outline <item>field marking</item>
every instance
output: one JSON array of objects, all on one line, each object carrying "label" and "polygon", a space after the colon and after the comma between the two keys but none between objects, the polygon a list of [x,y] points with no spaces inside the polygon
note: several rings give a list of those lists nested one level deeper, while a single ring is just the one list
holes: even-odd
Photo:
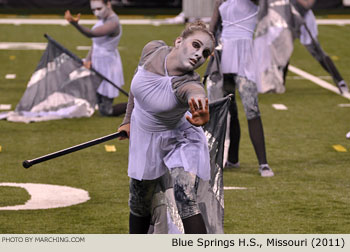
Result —
[{"label": "field marking", "polygon": [[[0,19],[0,24],[6,24],[21,25],[25,24],[36,25],[59,25],[66,26],[70,24],[64,19],[34,19],[8,18]],[[164,24],[168,25],[172,23],[168,19],[126,19],[120,18],[120,23],[123,25],[156,25],[156,26]],[[341,26],[346,25],[350,25],[350,19],[316,19],[316,23],[319,25],[337,25]],[[78,23],[85,25],[93,25],[97,23],[97,19],[82,19]]]},{"label": "field marking", "polygon": [[107,152],[116,152],[116,148],[115,145],[104,145],[106,153]]},{"label": "field marking", "polygon": [[272,104],[273,108],[275,108],[277,110],[288,110],[287,106],[286,106],[283,104]]},{"label": "field marking", "polygon": [[[35,42],[0,42],[0,50],[45,50],[47,46],[47,43]],[[76,49],[79,50],[90,50],[91,48],[91,46],[77,46]],[[119,47],[118,45],[118,49],[119,51],[127,49],[124,47]]]},{"label": "field marking", "polygon": [[224,190],[245,190],[249,188],[243,187],[224,187]]},{"label": "field marking", "polygon": [[0,183],[0,186],[18,187],[23,188],[29,193],[31,197],[28,201],[21,205],[10,206],[0,207],[0,210],[29,210],[46,209],[66,207],[82,203],[90,200],[89,194],[86,190],[65,186],[43,184],[21,183]]},{"label": "field marking", "polygon": [[43,43],[27,42],[0,42],[0,50],[45,50],[47,45],[47,43]]},{"label": "field marking", "polygon": [[12,106],[10,105],[12,104],[0,104],[0,110],[10,110]]},{"label": "field marking", "polygon": [[319,25],[337,25],[341,26],[346,25],[350,25],[350,20],[348,19],[316,19],[316,23]]},{"label": "field marking", "polygon": [[6,74],[5,77],[5,79],[15,79],[16,78],[16,74]]},{"label": "field marking", "polygon": [[79,50],[88,50],[88,52],[91,48],[91,46],[77,46],[76,49]]},{"label": "field marking", "polygon": [[[297,80],[305,80],[305,77],[296,75],[297,76],[289,76],[285,77],[288,79]],[[323,79],[332,80],[332,77],[330,76],[317,76],[318,78]]]},{"label": "field marking", "polygon": [[341,152],[347,152],[347,150],[344,146],[340,145],[334,145],[332,146],[336,151]]},{"label": "field marking", "polygon": [[341,94],[338,88],[335,86],[315,76],[296,67],[291,65],[289,65],[288,70],[309,80],[320,86],[333,92],[345,98],[350,99],[350,93],[345,94]]},{"label": "field marking", "polygon": [[[27,25],[60,25],[65,26],[70,24],[64,19],[0,19],[0,24]],[[165,19],[120,19],[120,22],[123,26],[123,24],[128,25],[154,25],[163,24],[165,21]],[[86,25],[92,25],[96,24],[98,20],[96,19],[83,19],[79,21],[79,24]]]},{"label": "field marking", "polygon": [[344,107],[342,108],[346,107],[350,107],[350,103],[346,104],[338,104],[339,107]]}]

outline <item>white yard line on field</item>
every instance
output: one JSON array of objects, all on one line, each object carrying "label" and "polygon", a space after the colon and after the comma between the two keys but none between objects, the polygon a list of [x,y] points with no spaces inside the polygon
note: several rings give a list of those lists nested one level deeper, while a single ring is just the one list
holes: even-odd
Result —
[{"label": "white yard line on field", "polygon": [[47,43],[43,43],[25,42],[0,42],[0,50],[44,50],[46,49]]},{"label": "white yard line on field", "polygon": [[342,108],[349,107],[350,109],[350,104],[338,104],[339,107],[344,107]]},{"label": "white yard line on field", "polygon": [[224,187],[224,190],[245,190],[249,188],[243,187]]},{"label": "white yard line on field", "polygon": [[[47,43],[31,42],[0,42],[0,50],[45,50],[47,46]],[[91,48],[91,46],[77,46],[76,49],[79,50],[90,50]],[[118,51],[127,49],[124,47],[123,47],[118,47]]]},{"label": "white yard line on field", "polygon": [[[64,19],[0,19],[0,24],[6,24],[21,25],[25,24],[30,25],[61,25],[65,26],[70,24]],[[163,19],[120,19],[120,23],[122,24],[131,25],[152,25],[156,23],[162,23]],[[98,19],[83,19],[78,22],[83,25],[92,25],[96,24],[97,20]]]},{"label": "white yard line on field", "polygon": [[[290,80],[305,80],[305,79],[304,77],[295,75],[296,76],[287,76],[286,78]],[[332,77],[330,76],[317,76],[318,78],[328,80],[332,80]]]},{"label": "white yard line on field", "polygon": [[345,98],[350,99],[350,93],[345,94],[341,94],[338,88],[335,86],[317,77],[298,68],[291,65],[289,65],[288,70],[309,80],[322,87],[340,95],[344,97]]},{"label": "white yard line on field", "polygon": [[316,22],[318,25],[341,25],[339,26],[346,25],[350,25],[350,20],[348,19],[317,19]]}]

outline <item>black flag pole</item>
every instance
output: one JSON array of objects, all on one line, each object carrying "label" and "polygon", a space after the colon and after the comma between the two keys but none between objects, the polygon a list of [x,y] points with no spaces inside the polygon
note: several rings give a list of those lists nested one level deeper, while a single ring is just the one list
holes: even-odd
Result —
[{"label": "black flag pole", "polygon": [[[55,46],[68,55],[74,59],[74,60],[83,65],[84,63],[80,58],[70,51],[64,47],[47,34],[44,34],[44,37],[54,44]],[[119,87],[114,83],[106,77],[104,76],[92,67],[88,69],[90,70],[100,77],[107,81],[108,82],[122,93],[128,97],[129,95],[126,91]]]},{"label": "black flag pole", "polygon": [[118,132],[111,134],[92,140],[61,150],[30,160],[24,160],[22,164],[24,168],[28,168],[36,164],[52,159],[80,150],[84,149],[88,147],[102,143],[119,137],[127,137],[127,133],[124,131],[120,131],[122,132]]}]

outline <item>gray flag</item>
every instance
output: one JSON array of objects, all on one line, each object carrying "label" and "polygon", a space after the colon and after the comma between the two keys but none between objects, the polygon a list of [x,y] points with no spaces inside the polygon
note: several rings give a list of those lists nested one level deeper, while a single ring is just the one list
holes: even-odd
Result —
[{"label": "gray flag", "polygon": [[304,21],[301,15],[291,3],[290,1],[282,0],[259,0],[259,7],[258,21],[255,34],[254,45],[254,60],[250,63],[254,65],[252,69],[257,69],[257,86],[260,93],[272,92],[281,93],[285,92],[285,88],[283,84],[283,70],[290,58],[293,51],[293,45],[294,39],[299,37],[300,33],[300,28]]},{"label": "gray flag", "polygon": [[102,80],[93,72],[82,66],[82,64],[74,59],[64,51],[49,40],[47,47],[43,54],[37,67],[28,82],[27,87],[15,110],[7,113],[6,120],[17,122],[29,122],[53,120],[65,118],[84,117],[89,117],[95,112],[96,98],[96,91]]}]

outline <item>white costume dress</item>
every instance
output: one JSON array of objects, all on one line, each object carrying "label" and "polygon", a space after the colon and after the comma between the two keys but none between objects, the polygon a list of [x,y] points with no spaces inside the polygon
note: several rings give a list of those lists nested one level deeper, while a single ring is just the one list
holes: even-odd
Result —
[{"label": "white costume dress", "polygon": [[[108,35],[99,37],[93,37],[92,39],[93,43],[92,48],[92,67],[118,86],[120,87],[124,85],[124,81],[122,64],[119,52],[117,48],[122,34],[122,29],[120,24],[118,21],[119,25],[120,33],[114,37]],[[102,95],[111,98],[117,97],[119,93],[118,89],[114,87],[108,82],[105,80],[103,80],[100,85],[97,92]],[[93,27],[92,30],[102,25],[103,25],[103,20],[99,20]],[[119,19],[115,14],[108,19]]]},{"label": "white costume dress", "polygon": [[223,44],[221,62],[221,69],[223,74],[232,73],[242,77],[246,77],[255,83],[255,70],[251,68],[250,60],[252,60],[253,46],[253,37],[254,31],[257,21],[258,7],[249,0],[227,0],[220,5],[219,10],[222,21],[222,30],[221,39]]},{"label": "white costume dress", "polygon": [[[134,97],[134,107],[131,114],[130,131],[129,160],[128,176],[138,180],[150,180],[155,179],[163,175],[169,169],[181,167],[186,171],[196,175],[204,180],[209,180],[210,174],[210,165],[208,145],[202,127],[196,127],[189,123],[185,118],[185,114],[188,113],[188,101],[189,97],[205,99],[205,94],[204,87],[202,86],[198,75],[193,72],[180,76],[168,76],[165,64],[167,56],[171,49],[163,41],[154,41],[145,46],[141,62],[131,84],[131,92]],[[165,69],[165,76],[146,70],[148,64],[152,64],[152,61],[161,61]],[[189,85],[194,85],[201,90],[200,94],[192,93],[180,92],[181,89]]]}]

